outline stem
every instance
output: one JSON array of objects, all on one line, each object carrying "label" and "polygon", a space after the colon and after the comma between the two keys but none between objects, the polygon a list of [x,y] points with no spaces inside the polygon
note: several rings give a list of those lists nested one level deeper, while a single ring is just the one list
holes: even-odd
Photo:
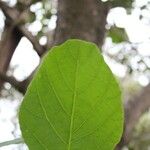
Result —
[{"label": "stem", "polygon": [[17,144],[24,143],[24,140],[22,138],[19,138],[12,140],[0,143],[0,147],[7,146],[13,144]]}]

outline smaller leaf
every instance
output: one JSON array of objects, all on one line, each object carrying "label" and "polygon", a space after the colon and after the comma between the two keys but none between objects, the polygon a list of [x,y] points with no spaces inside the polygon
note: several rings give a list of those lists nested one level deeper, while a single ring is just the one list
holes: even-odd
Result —
[{"label": "smaller leaf", "polygon": [[124,28],[112,27],[108,30],[108,36],[111,37],[113,42],[116,43],[120,43],[128,40],[128,38],[126,32]]}]

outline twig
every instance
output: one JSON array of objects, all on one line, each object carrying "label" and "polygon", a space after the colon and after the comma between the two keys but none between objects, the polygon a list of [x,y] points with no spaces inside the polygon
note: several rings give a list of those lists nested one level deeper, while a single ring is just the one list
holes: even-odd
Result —
[{"label": "twig", "polygon": [[31,32],[30,32],[23,26],[18,26],[19,29],[23,34],[32,44],[37,53],[40,57],[44,54],[45,50],[43,46],[41,46],[35,36],[33,36]]},{"label": "twig", "polygon": [[[5,15],[5,16],[11,20],[12,24],[12,25],[16,25],[14,26],[19,29],[23,36],[25,36],[32,44],[37,53],[40,57],[44,54],[45,50],[44,46],[40,45],[40,44],[36,37],[32,35],[32,33],[27,30],[24,25],[20,24],[19,22],[24,18],[21,17],[19,17],[24,15],[20,15],[25,12],[20,13],[17,9],[18,8],[13,7],[9,7],[6,3],[0,0],[0,7]],[[20,18],[20,21],[19,20]]]},{"label": "twig", "polygon": [[2,147],[14,144],[19,144],[24,143],[24,140],[22,138],[19,138],[12,140],[0,143],[0,147]]}]

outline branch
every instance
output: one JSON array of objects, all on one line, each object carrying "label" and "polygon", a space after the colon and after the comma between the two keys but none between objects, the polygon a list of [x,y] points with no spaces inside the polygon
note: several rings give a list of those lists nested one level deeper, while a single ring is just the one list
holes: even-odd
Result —
[{"label": "branch", "polygon": [[26,89],[26,87],[27,89],[26,84],[24,84],[24,81],[20,82],[17,80],[15,80],[17,79],[11,76],[8,76],[2,73],[0,73],[0,79],[4,81],[5,82],[7,82],[11,84],[15,89],[24,94],[25,94]]},{"label": "branch", "polygon": [[[19,15],[19,12],[15,10],[15,9],[10,7],[4,2],[0,0],[0,7],[4,14],[5,14],[6,18],[11,19],[13,19],[13,21],[16,17],[17,16]],[[10,16],[10,14],[11,14],[11,15]]]},{"label": "branch", "polygon": [[119,149],[117,150],[119,150],[125,145],[127,145],[132,137],[133,130],[138,121],[142,114],[148,110],[150,106],[150,83],[148,86],[144,87],[142,91],[136,96],[131,100],[128,101],[125,106],[125,126],[123,136],[120,143],[119,143],[117,148]]},{"label": "branch", "polygon": [[39,44],[39,43],[35,36],[31,35],[33,34],[31,33],[23,26],[18,26],[18,27],[23,34],[32,44],[37,53],[41,58],[44,53],[45,51],[45,48]]},{"label": "branch", "polygon": [[0,143],[0,147],[8,146],[14,144],[20,144],[24,143],[24,140],[22,138],[19,138],[12,140]]},{"label": "branch", "polygon": [[2,10],[5,16],[10,19],[12,23],[14,26],[14,27],[18,28],[18,29],[23,35],[24,36],[31,42],[38,55],[41,57],[45,51],[45,48],[39,44],[39,42],[36,38],[36,37],[32,35],[33,34],[29,32],[25,27],[26,26],[21,25],[20,22],[26,18],[21,18],[25,16],[26,15],[22,14],[26,12],[22,12],[20,15],[20,12],[14,7],[12,7],[12,8],[8,6],[5,2],[3,2],[0,0],[0,7]]},{"label": "branch", "polygon": [[[0,6],[4,11],[6,15],[4,30],[3,30],[0,42],[0,72],[3,72],[1,73],[6,74],[7,71],[12,57],[14,53],[16,48],[20,41],[22,37],[22,33],[16,28],[12,25],[12,22],[10,18],[9,18],[7,14],[9,10],[9,13],[12,13],[12,9],[10,9],[8,10],[6,6],[0,1]],[[2,87],[2,86],[4,82],[1,79],[0,81],[0,91]],[[14,14],[13,12],[12,16],[13,18],[16,14],[17,15],[16,11],[14,11]]]}]

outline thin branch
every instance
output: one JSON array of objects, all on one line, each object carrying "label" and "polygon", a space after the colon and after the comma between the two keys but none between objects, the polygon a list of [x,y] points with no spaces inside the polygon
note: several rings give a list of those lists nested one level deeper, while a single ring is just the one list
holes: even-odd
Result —
[{"label": "thin branch", "polygon": [[24,140],[22,138],[19,138],[12,140],[0,143],[0,147],[2,147],[14,144],[19,144],[24,143]]},{"label": "thin branch", "polygon": [[20,31],[23,35],[24,36],[31,42],[38,55],[41,57],[45,51],[45,48],[41,45],[40,44],[36,37],[32,35],[32,33],[27,30],[21,23],[20,25],[21,20],[23,20],[26,18],[21,18],[27,15],[21,15],[26,12],[21,12],[21,13],[14,7],[10,7],[4,2],[0,0],[0,7],[2,10],[4,14],[7,18],[11,20],[13,26],[19,29]]},{"label": "thin branch", "polygon": [[23,81],[21,82],[17,81],[14,77],[5,75],[6,74],[0,73],[0,79],[4,81],[4,82],[8,82],[9,83],[16,89],[20,92],[24,94],[25,94],[26,89],[26,85],[22,83],[25,83]]},{"label": "thin branch", "polygon": [[32,33],[27,30],[24,26],[18,26],[19,29],[23,34],[32,44],[37,53],[40,57],[44,54],[45,50],[45,48],[39,44],[39,42],[36,38],[36,37],[32,35]]}]

